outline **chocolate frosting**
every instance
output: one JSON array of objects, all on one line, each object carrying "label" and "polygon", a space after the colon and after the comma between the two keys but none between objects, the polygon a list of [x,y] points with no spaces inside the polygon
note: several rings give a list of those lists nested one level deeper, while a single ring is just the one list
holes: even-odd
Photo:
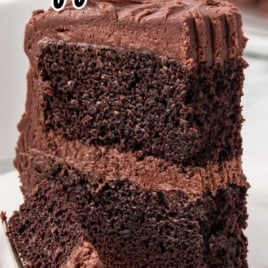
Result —
[{"label": "chocolate frosting", "polygon": [[128,179],[141,188],[152,190],[161,190],[165,191],[178,190],[185,192],[190,196],[195,197],[201,194],[205,191],[208,191],[215,195],[218,189],[226,189],[230,183],[232,184],[244,187],[249,187],[242,170],[240,158],[220,163],[209,163],[204,167],[197,167],[178,165],[173,164],[161,159],[156,158],[152,156],[145,157],[144,160],[137,161],[135,154],[130,152],[122,153],[115,149],[98,146],[90,146],[84,145],[77,141],[69,141],[60,136],[56,136],[53,132],[38,134],[38,140],[36,140],[36,148],[30,148],[28,157],[33,160],[32,164],[34,170],[42,170],[43,162],[48,162],[50,161],[67,165],[77,170],[83,174],[88,174],[97,181],[100,177],[106,181],[117,179]]},{"label": "chocolate frosting", "polygon": [[77,246],[73,251],[68,261],[59,268],[73,268],[77,267],[84,268],[102,268],[104,267],[99,257],[98,252],[94,249],[93,245],[88,242],[83,242],[82,245]]},{"label": "chocolate frosting", "polygon": [[51,9],[47,12],[41,11],[35,12],[27,27],[25,42],[25,50],[33,61],[33,46],[41,39],[51,39],[99,44],[127,48],[132,48],[152,51],[156,53],[171,57],[183,62],[189,67],[193,67],[199,62],[206,62],[210,64],[217,62],[221,62],[225,59],[241,56],[246,43],[242,30],[241,16],[233,5],[226,1],[214,0],[177,0],[137,1],[131,0],[127,1],[111,0],[107,2],[101,1],[88,1],[87,6],[81,11],[75,10],[69,2],[65,9],[58,13]]}]

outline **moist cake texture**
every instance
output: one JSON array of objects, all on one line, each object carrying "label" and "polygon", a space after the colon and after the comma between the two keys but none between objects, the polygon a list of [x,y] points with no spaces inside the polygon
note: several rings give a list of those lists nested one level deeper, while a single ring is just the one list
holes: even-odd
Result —
[{"label": "moist cake texture", "polygon": [[[97,253],[92,244],[88,242],[88,234],[84,229],[75,212],[77,205],[69,199],[65,190],[62,185],[54,183],[50,184],[44,180],[27,199],[24,204],[20,206],[20,212],[15,212],[11,219],[9,220],[8,233],[10,239],[16,241],[16,248],[24,267],[49,267],[72,268],[78,267],[89,268],[102,268],[103,265]],[[67,193],[72,195],[72,199],[77,198],[77,192]]]},{"label": "moist cake texture", "polygon": [[[28,89],[25,112],[19,124],[20,137],[18,143],[15,164],[20,174],[23,191],[29,211],[35,206],[47,209],[47,204],[38,202],[38,197],[43,188],[47,189],[44,200],[58,204],[57,195],[61,196],[67,207],[66,214],[74,215],[76,223],[85,235],[85,241],[95,247],[105,267],[247,267],[247,241],[243,233],[247,220],[246,197],[248,185],[241,166],[242,145],[241,130],[243,119],[241,112],[241,99],[244,76],[243,71],[247,65],[242,56],[246,41],[242,31],[241,17],[236,8],[226,1],[208,0],[159,1],[89,1],[84,11],[77,11],[68,3],[65,10],[57,13],[51,9],[47,11],[36,11],[26,27],[25,48],[30,64],[28,75]],[[22,208],[11,220],[10,236],[25,261],[33,260],[44,254],[40,248],[33,257],[30,251],[20,249],[27,237],[18,232],[21,222],[20,217],[34,218]],[[30,202],[33,189],[36,202]],[[41,222],[39,216],[32,222]],[[82,243],[73,239],[73,245]]]}]

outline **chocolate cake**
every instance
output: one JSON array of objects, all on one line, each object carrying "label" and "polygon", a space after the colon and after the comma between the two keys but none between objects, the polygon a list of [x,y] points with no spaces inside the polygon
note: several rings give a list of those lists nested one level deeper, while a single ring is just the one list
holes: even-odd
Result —
[{"label": "chocolate cake", "polygon": [[[25,50],[30,62],[28,77],[28,91],[25,112],[19,125],[20,136],[17,147],[17,154],[14,162],[20,174],[23,192],[26,198],[26,206],[30,211],[32,205],[46,209],[47,204],[38,202],[39,191],[48,184],[44,199],[54,203],[67,203],[67,213],[74,213],[74,225],[81,226],[86,241],[94,246],[105,267],[247,267],[247,241],[243,233],[247,220],[246,199],[248,185],[241,166],[242,145],[241,130],[243,119],[241,113],[241,99],[244,76],[243,71],[247,65],[242,56],[246,41],[242,31],[241,16],[235,7],[226,1],[211,0],[151,1],[142,0],[112,1],[89,1],[83,10],[75,10],[69,2],[59,14],[52,10],[35,12],[27,26],[25,38]],[[25,263],[32,263],[43,250],[33,253],[20,247],[27,241],[27,235],[18,232],[22,219],[28,218],[34,226],[42,219],[22,210],[11,219],[10,237]],[[27,201],[36,185],[38,189],[35,195],[36,201]],[[55,185],[61,188],[59,195],[54,189]],[[66,242],[62,232],[59,239]],[[59,201],[58,196],[64,196],[65,200]],[[72,245],[80,244],[74,239]]]}]

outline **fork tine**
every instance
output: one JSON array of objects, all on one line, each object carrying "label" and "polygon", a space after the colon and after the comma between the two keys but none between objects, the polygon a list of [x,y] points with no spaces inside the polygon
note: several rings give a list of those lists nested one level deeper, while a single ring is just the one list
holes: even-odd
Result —
[{"label": "fork tine", "polygon": [[5,213],[3,212],[1,212],[1,219],[4,231],[6,235],[6,239],[9,246],[10,252],[12,256],[14,262],[17,268],[23,268],[23,266],[22,261],[21,261],[19,256],[13,243],[10,241],[8,236],[7,235],[8,229],[7,222],[7,218]]}]

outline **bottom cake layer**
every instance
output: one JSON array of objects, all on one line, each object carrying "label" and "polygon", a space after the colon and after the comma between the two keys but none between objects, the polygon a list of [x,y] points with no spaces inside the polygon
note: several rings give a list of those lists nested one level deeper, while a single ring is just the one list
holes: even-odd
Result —
[{"label": "bottom cake layer", "polygon": [[247,267],[247,241],[243,233],[246,223],[247,216],[246,207],[246,198],[247,188],[229,184],[226,189],[219,189],[215,195],[205,192],[193,198],[179,190],[156,190],[144,189],[127,179],[117,179],[106,181],[102,179],[92,181],[87,177],[73,170],[62,167],[57,177],[52,180],[43,180],[32,194],[27,197],[19,212],[15,213],[9,221],[9,237],[15,245],[22,260],[30,267],[48,267],[62,267],[58,264],[65,264],[70,260],[73,249],[85,241],[94,245],[105,267],[215,267]]},{"label": "bottom cake layer", "polygon": [[76,204],[72,202],[68,202],[66,194],[64,191],[64,186],[60,184],[52,184],[47,181],[43,181],[37,188],[25,201],[20,207],[20,211],[15,212],[8,222],[7,234],[10,240],[17,252],[22,267],[27,268],[53,267],[62,268],[73,268],[77,267],[84,268],[103,268],[103,264],[101,261],[97,252],[89,240],[88,232],[81,225],[76,208]]}]

